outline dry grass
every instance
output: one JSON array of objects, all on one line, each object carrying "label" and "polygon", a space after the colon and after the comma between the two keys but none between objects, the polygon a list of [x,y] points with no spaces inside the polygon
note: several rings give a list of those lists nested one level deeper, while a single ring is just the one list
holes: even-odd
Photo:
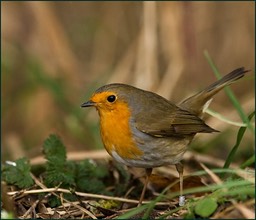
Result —
[{"label": "dry grass", "polygon": [[[2,54],[2,155],[3,160],[14,160],[23,156],[31,158],[31,163],[42,163],[41,148],[44,139],[52,132],[60,135],[67,147],[67,152],[76,152],[69,158],[76,159],[85,159],[88,155],[79,152],[102,148],[97,124],[99,116],[93,111],[81,111],[80,106],[98,86],[113,82],[125,83],[156,92],[176,103],[214,81],[215,77],[203,54],[204,49],[208,51],[221,73],[225,74],[242,65],[251,71],[245,79],[231,86],[247,115],[255,109],[254,95],[255,37],[255,15],[254,2],[114,2],[68,2],[1,2]],[[199,151],[204,151],[205,155],[193,154],[195,160],[205,164],[210,161],[213,166],[221,167],[230,149],[234,144],[238,128],[206,115],[207,124],[223,133],[215,135],[198,135],[194,144]],[[233,121],[242,122],[224,92],[220,92],[212,103],[211,107]],[[230,206],[224,208],[212,218],[236,217],[249,218],[252,214],[248,209],[252,203],[237,204],[235,200]],[[247,132],[241,145],[239,154],[233,167],[241,165],[251,154],[254,149],[254,134]],[[90,154],[90,156],[106,157],[106,153],[96,153]],[[189,151],[185,156],[185,161],[191,160]],[[82,217],[86,215],[81,209],[77,216]],[[54,216],[55,211],[48,216],[63,217],[66,212],[61,216]]]},{"label": "dry grass", "polygon": [[[35,183],[33,187],[22,190],[18,190],[14,187],[8,187],[2,183],[2,188],[4,192],[2,199],[3,201],[3,208],[13,212],[16,218],[26,219],[27,218],[49,218],[62,219],[91,218],[89,219],[106,218],[111,219],[138,210],[134,217],[141,218],[145,213],[145,206],[144,211],[136,208],[138,200],[132,197],[131,192],[135,190],[138,185],[132,186],[123,197],[111,196],[93,193],[88,193],[76,191],[59,187],[51,188],[46,187],[43,182],[43,176],[37,177],[30,173]],[[150,189],[151,193],[147,193],[147,200],[142,203],[150,206],[154,200],[165,187],[172,188],[166,192],[166,199],[162,201],[154,203],[154,208],[148,216],[152,218],[181,217],[188,214],[188,210],[193,206],[193,200],[198,201],[211,194],[210,187],[207,191],[203,191],[198,190],[187,195],[187,201],[185,207],[178,207],[178,197],[169,198],[174,192],[179,190],[176,171],[170,167],[166,168],[162,167],[154,171],[154,175],[150,179]],[[186,175],[184,183],[185,191],[195,187],[211,186],[224,184],[216,173],[206,166],[222,167],[225,162],[209,156],[193,154],[189,153],[184,159],[186,161],[185,172]],[[218,210],[215,211],[211,218],[244,218],[249,219],[254,218],[253,206],[256,204],[252,198],[242,202],[226,198],[226,202],[220,202]],[[239,169],[236,164],[232,164],[233,171],[243,179],[255,184],[254,175],[254,170],[250,169],[244,170]],[[95,161],[100,161],[109,159],[107,153],[100,151],[84,152],[84,157]],[[195,162],[205,170],[205,175],[196,177],[190,176],[196,168],[188,166],[188,160],[190,164]],[[133,169],[129,171],[133,176],[133,181],[138,178],[142,182],[146,181],[141,176],[141,171],[137,169]],[[49,197],[54,196],[60,199],[61,204],[55,207],[49,206]],[[68,155],[68,160],[77,161],[81,160],[80,153]],[[46,162],[35,158],[30,161],[34,165],[44,164]],[[77,197],[77,201],[72,201],[66,198],[66,194],[71,194]],[[114,184],[121,184],[118,179],[118,176],[114,175],[112,182]],[[229,189],[222,188],[223,192],[227,192]]]}]

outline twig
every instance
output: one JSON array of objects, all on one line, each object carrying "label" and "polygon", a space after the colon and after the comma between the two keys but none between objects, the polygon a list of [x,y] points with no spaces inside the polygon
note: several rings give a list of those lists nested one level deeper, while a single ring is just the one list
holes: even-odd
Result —
[{"label": "twig", "polygon": [[[76,152],[69,152],[67,155],[67,160],[71,160],[76,161],[88,159],[110,159],[110,157],[106,151],[107,150],[101,149],[103,150],[87,151],[82,151],[78,153]],[[225,163],[224,160],[223,160],[210,156],[189,151],[184,154],[184,160],[188,160],[194,158],[198,161],[203,162],[201,163],[213,165],[219,167],[223,167],[224,163]],[[44,156],[40,156],[30,159],[30,164],[35,165],[43,164],[47,161],[42,157]],[[237,168],[240,166],[236,165],[238,164],[232,163],[230,167],[231,168]]]},{"label": "twig", "polygon": [[[216,219],[222,219],[220,218],[224,219],[225,217],[224,215],[234,209],[238,207],[235,207],[234,202],[233,205],[228,207],[224,210],[222,212],[218,212],[211,218]],[[243,206],[248,205],[248,206],[251,205],[255,204],[255,200],[253,199],[252,199],[248,201],[243,204]],[[250,209],[248,213],[251,213]],[[252,219],[255,219],[253,216]]]},{"label": "twig", "polygon": [[213,172],[203,164],[199,162],[200,166],[205,170],[216,184],[222,184],[223,183],[221,179]]},{"label": "twig", "polygon": [[255,219],[255,213],[251,210],[247,208],[244,204],[238,203],[235,201],[233,200],[231,201],[232,203],[240,212],[246,219]]},{"label": "twig", "polygon": [[[123,202],[132,203],[138,204],[138,200],[127,199],[118,197],[107,196],[103,195],[87,193],[79,192],[75,192],[77,195],[87,197],[101,199],[110,200],[114,200]],[[71,193],[69,190],[61,188],[48,188],[46,189],[42,189],[28,190],[23,192],[23,194],[27,195],[28,194],[33,194],[51,192],[59,192],[72,194]],[[10,195],[14,195],[20,193],[20,191],[12,191],[14,192],[9,192],[6,194]],[[165,202],[160,202],[156,204],[159,205],[163,205],[170,204]],[[146,204],[152,202],[150,201],[145,201],[142,203]]]},{"label": "twig", "polygon": [[[73,203],[74,202],[71,202],[64,198],[63,199],[62,197],[63,201],[70,203],[74,206],[79,209],[83,212],[85,213],[89,216],[94,219],[97,219],[97,217],[95,216],[90,212],[84,208],[78,205]],[[42,191],[47,192],[48,188],[43,184],[31,173],[31,176],[34,180],[37,185],[42,188],[41,191],[44,190]],[[56,196],[58,197],[60,196],[55,193],[55,192],[57,188],[52,188],[55,189],[55,191],[48,191],[51,192]],[[29,191],[24,191],[24,194],[28,194],[27,193],[25,193]],[[71,193],[70,191],[67,192]],[[29,190],[32,191],[34,190]]]}]

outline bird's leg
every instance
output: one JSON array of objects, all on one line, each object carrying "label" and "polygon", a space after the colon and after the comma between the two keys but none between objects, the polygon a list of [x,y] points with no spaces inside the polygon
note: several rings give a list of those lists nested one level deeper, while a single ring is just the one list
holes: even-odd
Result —
[{"label": "bird's leg", "polygon": [[151,174],[153,169],[151,168],[146,168],[146,178],[142,192],[139,200],[138,206],[140,206],[141,205],[144,198],[145,193],[149,180],[149,178]]},{"label": "bird's leg", "polygon": [[183,196],[183,166],[181,162],[180,162],[176,164],[175,164],[177,172],[179,173],[180,187],[180,191],[179,202],[179,206],[183,206],[185,203],[185,196]]}]

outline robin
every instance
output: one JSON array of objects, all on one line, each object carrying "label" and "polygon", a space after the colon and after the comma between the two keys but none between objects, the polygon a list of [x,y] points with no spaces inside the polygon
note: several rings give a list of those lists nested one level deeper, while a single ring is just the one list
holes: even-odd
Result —
[{"label": "robin", "polygon": [[183,193],[183,166],[180,161],[192,140],[197,133],[211,133],[217,131],[206,124],[201,118],[203,112],[208,106],[214,95],[226,86],[241,78],[248,71],[243,68],[238,68],[196,94],[188,98],[176,105],[166,99],[155,93],[124,84],[116,83],[105,85],[96,90],[89,100],[81,105],[81,107],[95,107],[99,114],[101,135],[104,146],[108,153],[117,161],[127,166],[145,168],[146,170],[146,180],[140,198],[138,206],[142,203],[150,176],[154,167],[169,165],[175,165],[179,174],[180,184],[180,191],[179,204],[184,206],[185,200]]}]

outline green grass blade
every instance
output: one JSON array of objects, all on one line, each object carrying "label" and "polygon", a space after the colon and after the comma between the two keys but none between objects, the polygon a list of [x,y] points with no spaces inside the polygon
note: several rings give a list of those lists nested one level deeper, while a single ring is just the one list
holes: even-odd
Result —
[{"label": "green grass blade", "polygon": [[125,213],[121,215],[114,219],[128,219],[144,211],[148,206],[148,204],[145,205],[143,205],[139,207],[132,209],[132,210]]},{"label": "green grass blade", "polygon": [[[142,219],[149,219],[150,214],[153,210],[157,202],[161,201],[164,196],[164,192],[165,194],[166,192],[169,188],[168,186],[165,190],[163,190],[161,194],[154,200],[150,203],[149,202],[148,207],[144,214]],[[175,183],[170,184],[171,186],[175,184],[176,183],[178,182],[176,180]]]},{"label": "green grass blade", "polygon": [[[224,89],[227,95],[230,99],[236,109],[242,120],[250,129],[251,130],[254,132],[254,128],[253,127],[249,121],[241,106],[239,102],[236,98],[234,94],[230,88],[226,87]],[[207,50],[206,51],[205,49],[204,54],[209,64],[213,70],[214,74],[216,75],[217,79],[220,79],[221,77],[221,75],[217,68],[214,64]]]},{"label": "green grass blade", "polygon": [[[247,128],[248,127],[241,127],[238,132],[237,137],[236,143],[230,152],[227,158],[223,167],[224,168],[229,168],[229,167],[231,163],[234,159],[234,157],[240,144],[245,132]],[[249,115],[247,119],[248,119],[249,123],[250,121],[255,114],[255,111],[253,112]]]},{"label": "green grass blade", "polygon": [[233,125],[239,127],[246,127],[247,125],[245,123],[237,122],[230,120],[224,116],[217,112],[212,110],[213,109],[208,108],[205,110],[205,114],[206,113],[220,120],[225,122],[225,123]]},{"label": "green grass blade", "polygon": [[255,164],[255,155],[253,155],[243,163],[240,167],[242,169],[243,169],[253,164],[254,162]]}]

